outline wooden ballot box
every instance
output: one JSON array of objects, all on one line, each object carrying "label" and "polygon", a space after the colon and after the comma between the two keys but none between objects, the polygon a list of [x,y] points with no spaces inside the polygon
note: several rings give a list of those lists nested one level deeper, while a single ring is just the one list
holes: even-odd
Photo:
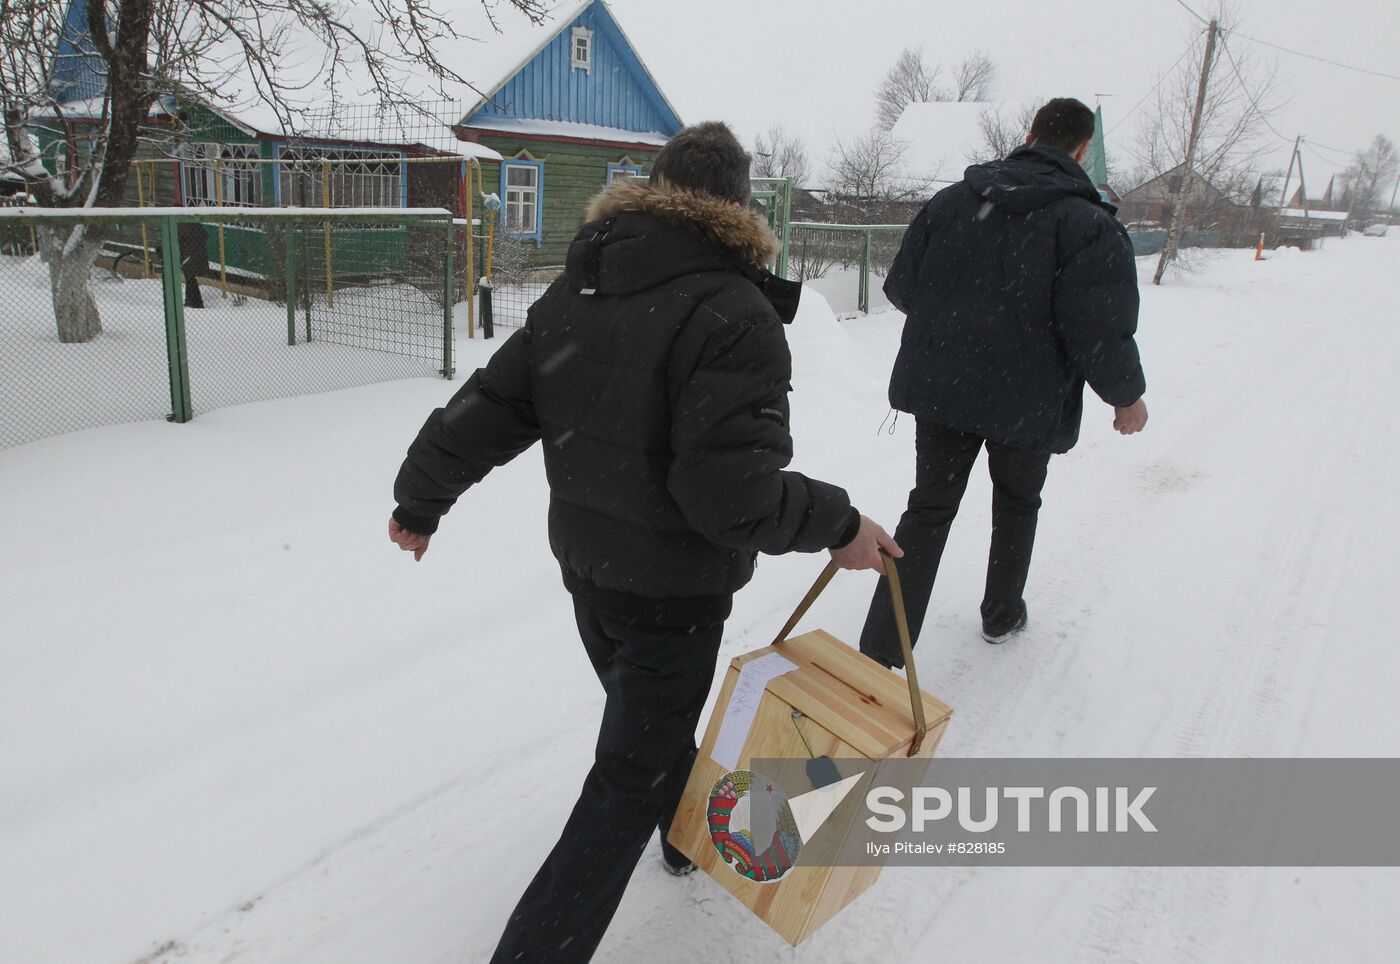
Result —
[{"label": "wooden ballot box", "polygon": [[[746,797],[772,787],[749,786],[752,760],[794,760],[829,769],[835,781],[835,763],[853,758],[932,757],[950,718],[950,707],[919,690],[897,576],[892,560],[886,559],[906,666],[907,681],[822,630],[788,638],[793,628],[837,570],[829,565],[772,645],[734,658],[729,668],[667,839],[795,947],[877,881],[881,866],[818,866],[802,863],[797,801],[771,833],[751,831]],[[821,826],[826,839],[855,832],[856,804],[841,809],[851,826]],[[782,790],[791,794],[814,788],[809,784]]]}]

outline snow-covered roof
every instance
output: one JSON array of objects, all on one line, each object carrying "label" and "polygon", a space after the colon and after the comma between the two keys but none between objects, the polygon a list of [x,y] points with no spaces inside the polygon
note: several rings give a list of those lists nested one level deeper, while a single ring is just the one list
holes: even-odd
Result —
[{"label": "snow-covered roof", "polygon": [[668,142],[664,135],[654,132],[645,133],[604,126],[563,121],[493,117],[481,117],[473,120],[470,126],[474,129],[525,135],[548,135],[662,146]]},{"label": "snow-covered roof", "polygon": [[995,102],[921,102],[907,106],[892,130],[893,136],[909,145],[904,161],[908,169],[915,174],[940,182],[953,182],[961,179],[966,168],[985,152],[981,121],[982,114],[990,110],[1017,110],[1016,106]]},{"label": "snow-covered roof", "polygon": [[[462,105],[477,103],[483,94],[496,88],[591,3],[602,0],[571,0],[556,5],[538,25],[511,4],[483,4],[481,0],[437,0],[432,7],[458,36],[431,43],[440,63],[462,80],[436,78],[419,57],[389,58],[388,75],[415,106],[399,110],[384,110],[375,118],[376,142],[414,143],[435,118],[421,106],[443,101],[441,121],[448,127],[458,122]],[[200,63],[201,79],[218,93],[208,103],[228,120],[249,131],[363,139],[364,130],[348,131],[339,107],[379,103],[379,94],[363,56],[353,44],[346,44],[334,59],[321,39],[299,27],[281,34],[282,49],[273,60],[284,99],[296,110],[310,112],[312,129],[286,130],[274,107],[260,95],[241,44],[230,34],[208,48]],[[374,7],[347,0],[333,0],[334,13],[361,36],[377,38],[385,48],[393,48],[392,36],[376,16]],[[252,12],[238,21],[244,29],[257,29],[269,36],[278,35],[278,28],[293,20]],[[76,116],[98,116],[102,97],[72,100],[70,110]],[[91,58],[78,58],[79,67],[96,78],[92,84],[72,83],[73,90],[102,87]],[[81,0],[70,0],[70,9],[79,22],[86,21]]]},{"label": "snow-covered roof", "polygon": [[1287,208],[1280,211],[1280,216],[1301,219],[1311,219],[1333,221],[1346,221],[1349,216],[1347,212],[1323,210],[1311,210],[1291,208]]},{"label": "snow-covered roof", "polygon": [[[543,24],[534,24],[511,4],[491,5],[494,27],[481,0],[438,0],[434,7],[460,37],[433,45],[440,63],[467,83],[436,78],[420,60],[405,58],[395,63],[391,74],[395,83],[426,101],[445,100],[471,104],[501,83],[593,0],[563,2],[552,8]],[[316,111],[327,106],[330,93],[325,49],[311,37],[300,43],[304,57],[287,56],[281,64],[282,76],[298,89],[288,99],[298,106]],[[271,134],[284,130],[272,106],[260,99],[237,50],[230,45],[224,56],[230,66],[226,102],[217,106],[249,126]],[[346,105],[373,103],[378,94],[361,56],[347,48],[336,78],[335,100]],[[425,120],[420,111],[409,110],[399,119],[389,110],[380,118],[381,128],[376,140],[399,142],[412,141],[409,131],[422,129]],[[346,4],[343,12],[353,25],[370,30],[383,30],[373,19],[373,7]],[[338,136],[333,118],[320,129],[295,133],[314,136]],[[461,119],[448,107],[451,116],[442,118],[450,125]]]}]

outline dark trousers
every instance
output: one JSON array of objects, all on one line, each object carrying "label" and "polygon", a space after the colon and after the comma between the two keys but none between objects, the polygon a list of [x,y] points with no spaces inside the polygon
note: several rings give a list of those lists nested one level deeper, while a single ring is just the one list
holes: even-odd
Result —
[{"label": "dark trousers", "polygon": [[185,307],[196,308],[204,308],[201,290],[196,275],[192,273],[185,273]]},{"label": "dark trousers", "polygon": [[694,733],[713,680],[723,624],[696,630],[637,629],[607,618],[575,598],[576,619],[585,648],[607,696],[593,766],[559,840],[515,907],[492,959],[493,964],[567,964],[590,960],[621,900],[630,877],[652,833],[660,827],[664,836],[680,800],[695,752]]},{"label": "dark trousers", "polygon": [[[991,544],[984,597],[981,608],[984,630],[996,634],[1010,630],[1025,613],[1023,594],[1029,570],[1043,485],[1046,479],[1049,454],[1011,447],[919,418],[916,436],[916,483],[894,537],[906,554],[897,562],[912,640],[917,641],[928,607],[944,547],[978,453],[985,443],[993,489]],[[860,651],[890,666],[903,666],[887,578],[880,578],[861,637]]]}]

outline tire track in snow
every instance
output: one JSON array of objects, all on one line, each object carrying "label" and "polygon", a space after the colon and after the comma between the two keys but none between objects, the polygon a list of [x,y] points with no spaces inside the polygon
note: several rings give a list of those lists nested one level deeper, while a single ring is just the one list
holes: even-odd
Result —
[{"label": "tire track in snow", "polygon": [[[1352,410],[1364,410],[1379,393],[1374,387],[1362,393],[1366,378],[1351,378],[1334,398],[1333,429],[1313,438],[1287,440],[1304,456],[1303,472],[1279,485],[1273,500],[1280,525],[1267,531],[1240,594],[1245,603],[1225,628],[1225,643],[1214,650],[1215,659],[1207,672],[1198,676],[1205,684],[1180,717],[1169,740],[1172,757],[1262,757],[1293,750],[1280,742],[1288,691],[1298,682],[1300,661],[1323,644],[1318,623],[1301,624],[1298,603],[1304,600],[1312,612],[1335,596],[1341,575],[1324,562],[1337,556],[1318,549],[1325,542],[1347,543],[1356,527],[1355,515],[1331,511],[1345,500],[1328,482],[1361,441],[1360,422],[1347,416]],[[1212,933],[1217,931],[1232,891],[1243,885],[1252,872],[1234,868],[1145,868],[1119,870],[1116,885],[1095,904],[1081,949],[1104,958],[1120,959],[1125,946],[1153,947],[1159,956],[1176,961],[1211,960],[1217,955]],[[1268,377],[1263,374],[1248,393],[1262,425],[1268,423],[1275,395],[1265,390]],[[1313,353],[1308,384],[1326,384],[1337,360]],[[1274,353],[1307,351],[1307,345],[1278,338],[1269,340]],[[1202,423],[1176,446],[1184,454],[1211,429]],[[1191,925],[1183,928],[1180,914],[1189,907]]]}]

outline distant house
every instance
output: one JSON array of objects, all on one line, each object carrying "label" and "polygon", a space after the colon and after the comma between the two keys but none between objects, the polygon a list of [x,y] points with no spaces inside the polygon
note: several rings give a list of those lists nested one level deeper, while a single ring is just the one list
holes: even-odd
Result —
[{"label": "distant house", "polygon": [[[1175,167],[1140,184],[1122,195],[1120,209],[1120,218],[1127,223],[1146,223],[1167,226],[1171,218],[1172,207],[1183,186],[1184,164]],[[1186,199],[1186,223],[1202,227],[1215,224],[1222,219],[1233,215],[1240,206],[1199,172],[1192,172],[1187,188]]]},{"label": "distant house", "polygon": [[1330,180],[1321,198],[1307,198],[1304,185],[1299,186],[1286,206],[1279,212],[1275,232],[1279,243],[1298,243],[1306,245],[1310,241],[1319,237],[1345,237],[1352,226],[1349,211],[1338,209],[1335,193],[1335,176]]},{"label": "distant house", "polygon": [[[1262,203],[1262,181],[1249,203],[1239,203],[1198,172],[1193,172],[1187,185],[1183,221],[1184,234],[1183,243],[1187,246],[1253,246],[1260,234],[1269,232],[1273,225],[1273,210]],[[1178,165],[1123,194],[1119,216],[1128,225],[1139,253],[1150,253],[1161,246],[1171,221],[1173,205],[1183,185],[1184,165]],[[1147,246],[1141,243],[1145,237],[1153,242]]]}]

